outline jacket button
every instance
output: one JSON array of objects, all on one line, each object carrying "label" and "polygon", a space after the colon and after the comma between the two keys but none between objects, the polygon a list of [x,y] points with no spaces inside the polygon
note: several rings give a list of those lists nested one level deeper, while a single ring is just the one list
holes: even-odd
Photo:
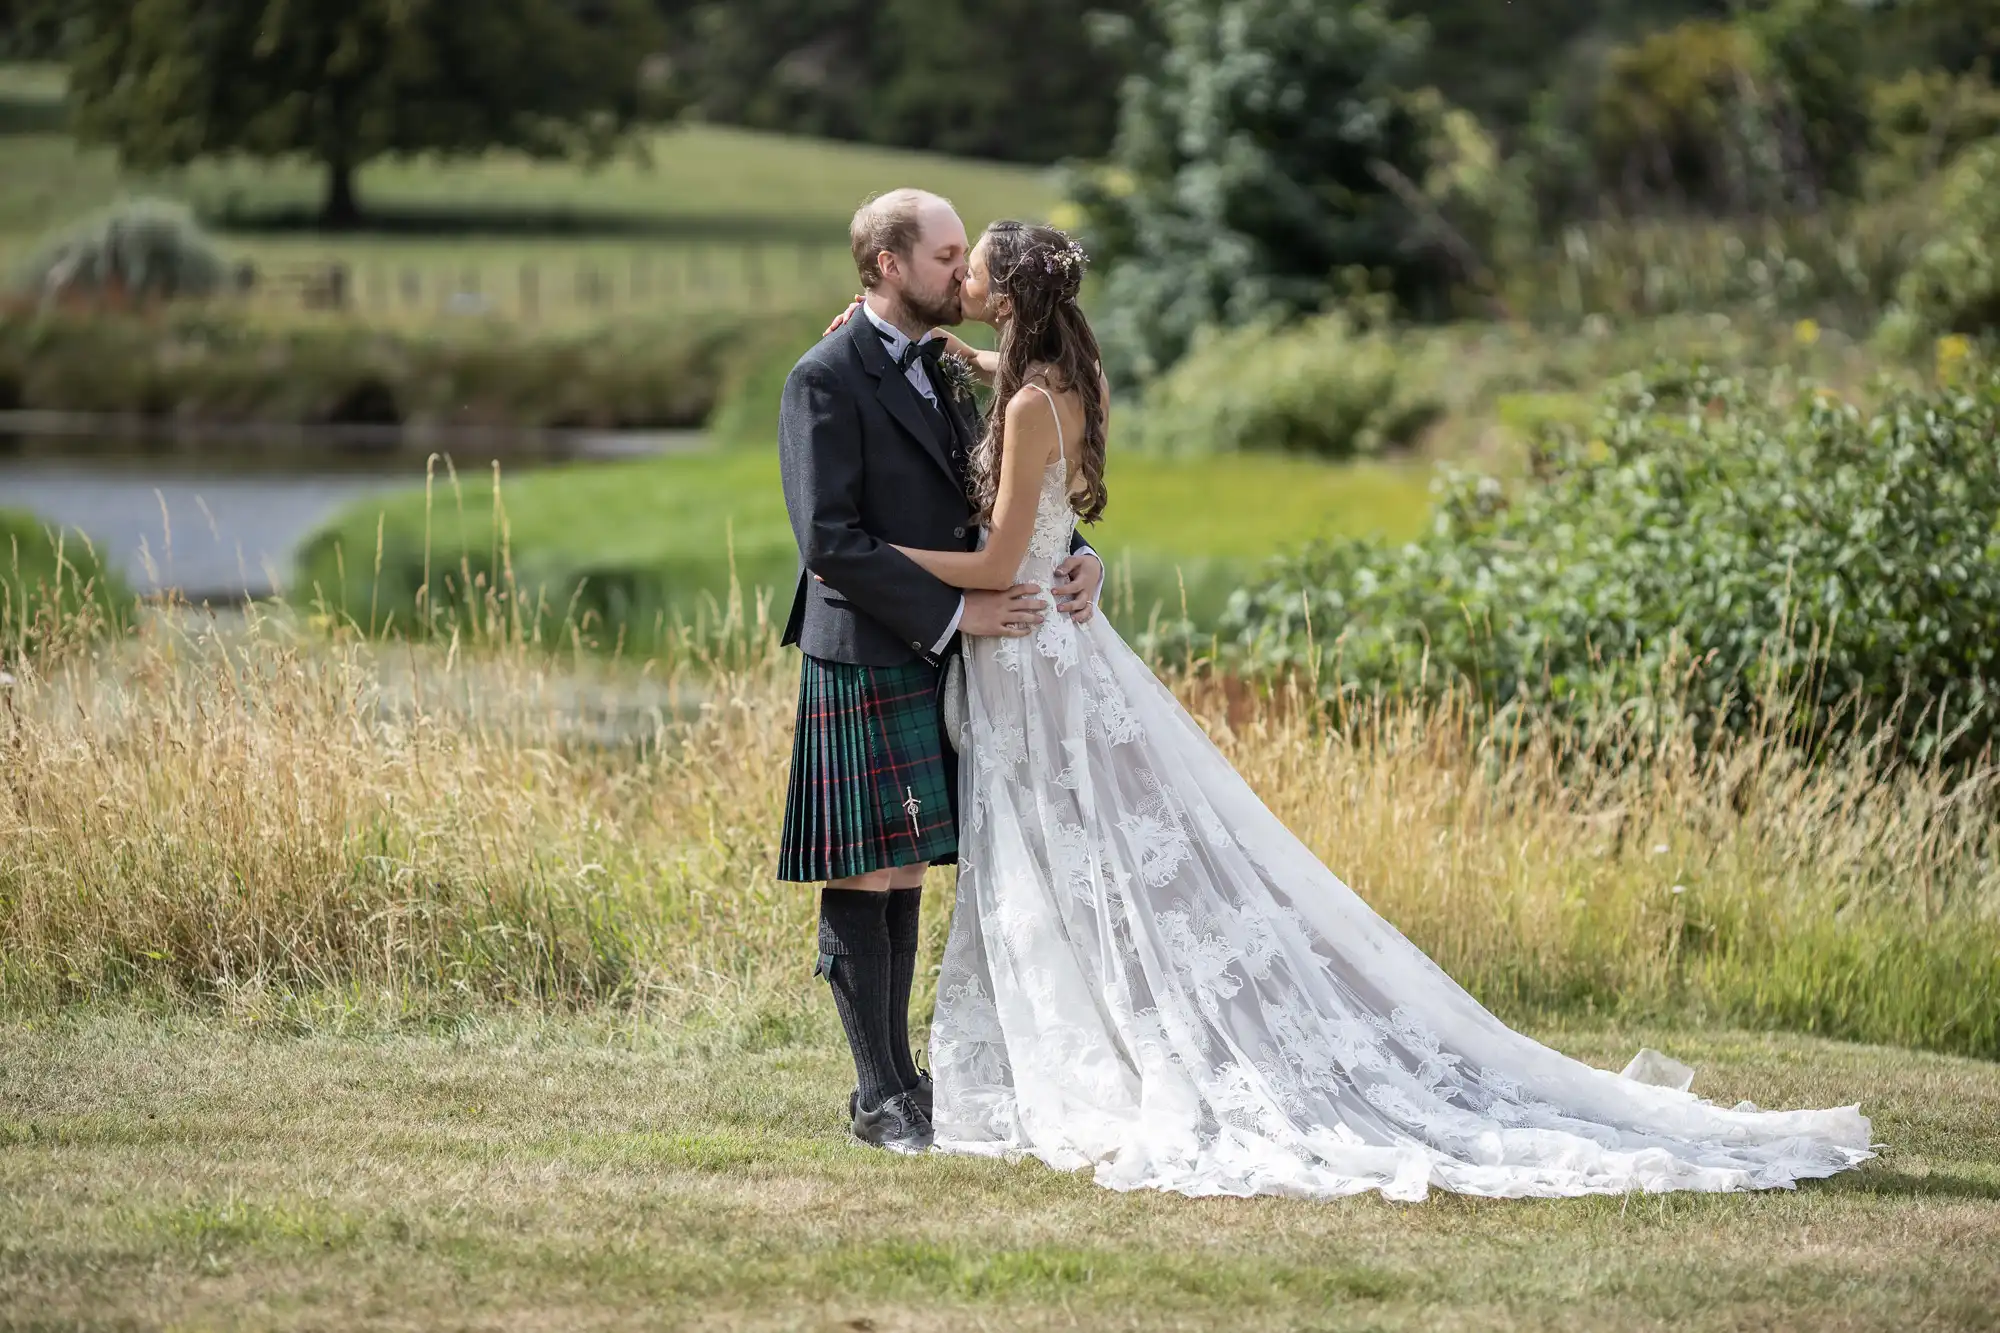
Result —
[{"label": "jacket button", "polygon": [[913,650],[922,651],[922,646],[920,642],[914,641],[910,644]]}]

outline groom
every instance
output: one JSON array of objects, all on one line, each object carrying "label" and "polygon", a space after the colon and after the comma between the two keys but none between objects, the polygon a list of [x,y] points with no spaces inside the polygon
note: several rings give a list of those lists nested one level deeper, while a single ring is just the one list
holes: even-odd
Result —
[{"label": "groom", "polygon": [[[780,408],[779,443],[785,500],[802,559],[799,579],[782,641],[804,652],[790,781],[779,855],[779,880],[821,884],[817,974],[828,981],[853,1054],[858,1084],[849,1104],[853,1135],[866,1145],[919,1153],[931,1146],[931,1087],[912,1060],[907,1019],[918,948],[921,887],[927,866],[957,862],[956,759],[944,738],[941,707],[942,666],[964,635],[1022,637],[1035,631],[1047,604],[1033,585],[965,593],[945,585],[892,547],[972,550],[978,541],[966,475],[978,431],[972,406],[940,368],[944,340],[929,337],[934,327],[960,323],[969,249],[965,228],[947,200],[907,188],[876,197],[855,213],[849,239],[866,297],[862,309],[803,356],[788,377]],[[1078,538],[1052,589],[1058,613],[1088,619],[1104,576],[1101,562]]]}]

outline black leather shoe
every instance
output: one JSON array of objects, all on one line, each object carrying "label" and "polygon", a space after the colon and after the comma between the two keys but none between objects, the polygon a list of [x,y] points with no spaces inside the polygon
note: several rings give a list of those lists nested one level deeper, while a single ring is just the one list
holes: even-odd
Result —
[{"label": "black leather shoe", "polygon": [[[934,1118],[933,1082],[930,1073],[919,1070],[919,1083],[916,1088],[907,1091],[927,1118]],[[850,1119],[854,1118],[858,1111],[858,1089],[850,1091],[849,1112]]]},{"label": "black leather shoe", "polygon": [[866,1145],[901,1154],[923,1154],[933,1145],[933,1131],[929,1117],[917,1105],[912,1094],[902,1093],[890,1098],[875,1110],[857,1110],[852,1122],[852,1133],[856,1140]]}]

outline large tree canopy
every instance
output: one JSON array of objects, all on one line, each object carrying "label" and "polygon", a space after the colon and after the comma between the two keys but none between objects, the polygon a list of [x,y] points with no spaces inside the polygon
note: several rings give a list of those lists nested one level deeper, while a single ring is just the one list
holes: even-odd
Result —
[{"label": "large tree canopy", "polygon": [[1117,52],[1094,39],[1095,29],[1142,13],[1144,0],[755,0],[657,0],[674,27],[676,62],[691,103],[704,118],[754,127],[900,145],[991,158],[1041,162],[1102,155],[1111,142],[1120,83],[1129,68]]},{"label": "large tree canopy", "polygon": [[66,18],[61,0],[0,0],[0,59],[19,60],[47,60],[61,55]]},{"label": "large tree canopy", "polygon": [[648,0],[135,0],[79,0],[71,87],[81,136],[115,145],[126,160],[141,166],[177,165],[211,154],[306,155],[326,167],[325,221],[339,226],[359,217],[354,172],[369,160],[394,153],[472,153],[500,145],[540,156],[603,152],[648,109],[642,70],[658,43],[658,21]]}]

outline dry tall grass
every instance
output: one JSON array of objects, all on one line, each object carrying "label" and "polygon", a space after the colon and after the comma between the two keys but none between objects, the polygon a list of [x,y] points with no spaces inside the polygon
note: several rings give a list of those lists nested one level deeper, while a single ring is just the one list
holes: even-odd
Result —
[{"label": "dry tall grass", "polygon": [[[715,623],[683,632],[670,662],[637,667],[510,642],[505,623],[488,622],[485,643],[384,644],[264,615],[234,627],[197,616],[156,616],[121,643],[46,634],[0,689],[0,1006],[32,1008],[109,995],[167,996],[308,1021],[334,1014],[433,1018],[484,1002],[565,1006],[611,1002],[738,1023],[790,1023],[805,1003],[812,892],[771,879],[788,752],[794,668],[761,613],[736,603]],[[1510,1013],[1604,1012],[1753,1022],[1993,1056],[2000,1053],[2000,870],[1995,861],[1995,773],[1876,775],[1862,758],[1814,765],[1774,742],[1744,740],[1701,753],[1684,734],[1627,741],[1638,760],[1618,768],[1575,766],[1533,729],[1498,735],[1461,707],[1383,706],[1335,730],[1287,691],[1246,700],[1239,686],[1193,675],[1177,682],[1184,699],[1273,808],[1377,907],[1490,1004]],[[931,948],[941,947],[944,912],[931,911]]]}]

